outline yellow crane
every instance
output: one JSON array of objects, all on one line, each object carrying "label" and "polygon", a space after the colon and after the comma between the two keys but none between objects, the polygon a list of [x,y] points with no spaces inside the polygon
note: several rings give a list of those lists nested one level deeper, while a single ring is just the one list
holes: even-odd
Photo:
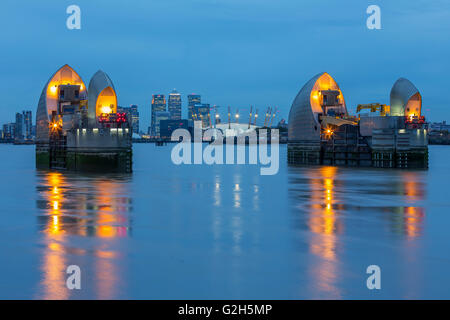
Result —
[{"label": "yellow crane", "polygon": [[390,113],[390,106],[388,105],[377,103],[372,103],[370,104],[358,104],[356,113],[357,112],[358,114],[361,110],[366,109],[370,109],[371,112],[375,112],[379,111],[381,116],[385,116]]}]

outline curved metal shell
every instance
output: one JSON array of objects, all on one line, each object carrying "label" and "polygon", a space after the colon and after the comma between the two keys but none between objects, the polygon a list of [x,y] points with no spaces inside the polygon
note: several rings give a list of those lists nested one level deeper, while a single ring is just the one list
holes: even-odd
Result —
[{"label": "curved metal shell", "polygon": [[[320,141],[321,126],[319,122],[319,116],[323,111],[319,103],[315,102],[313,98],[313,92],[317,92],[320,90],[340,90],[339,86],[333,78],[326,72],[323,72],[316,75],[305,84],[299,92],[293,102],[290,110],[288,124],[288,134],[290,142],[301,141]],[[342,112],[346,114],[347,112],[344,99],[341,93]]]},{"label": "curved metal shell", "polygon": [[86,99],[87,96],[86,87],[80,76],[75,72],[73,68],[66,64],[56,71],[47,82],[42,91],[38,104],[36,115],[36,143],[47,143],[49,138],[49,123],[52,112],[57,110],[58,97],[57,96],[57,90],[52,91],[52,88],[62,84],[76,84],[81,86],[80,95],[81,99]]},{"label": "curved metal shell", "polygon": [[111,80],[107,74],[100,70],[98,70],[91,79],[89,84],[88,93],[88,116],[90,124],[93,125],[96,123],[96,119],[99,114],[98,107],[99,98],[103,95],[107,95],[111,97],[111,100],[113,105],[112,112],[117,112],[117,98],[114,86]]},{"label": "curved metal shell", "polygon": [[394,84],[391,90],[390,95],[390,114],[393,116],[405,116],[410,114],[414,114],[420,117],[422,99],[420,94],[417,88],[408,80],[404,78],[399,78]]}]

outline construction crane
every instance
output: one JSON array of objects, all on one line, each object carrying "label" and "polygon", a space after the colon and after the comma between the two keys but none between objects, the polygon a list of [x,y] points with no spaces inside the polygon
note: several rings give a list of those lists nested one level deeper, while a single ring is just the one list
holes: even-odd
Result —
[{"label": "construction crane", "polygon": [[361,110],[366,109],[370,109],[370,112],[375,112],[379,111],[381,116],[385,116],[390,113],[390,106],[388,105],[377,103],[372,103],[370,104],[358,104],[356,113],[357,112],[358,114]]},{"label": "construction crane", "polygon": [[252,107],[251,105],[249,116],[248,129],[250,129],[252,116]]}]

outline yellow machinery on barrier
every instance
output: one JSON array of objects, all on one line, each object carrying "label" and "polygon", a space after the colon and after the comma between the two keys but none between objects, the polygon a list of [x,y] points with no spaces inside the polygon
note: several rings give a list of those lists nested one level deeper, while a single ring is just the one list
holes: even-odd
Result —
[{"label": "yellow machinery on barrier", "polygon": [[381,116],[385,116],[389,114],[390,112],[390,106],[388,105],[377,103],[372,103],[370,104],[358,104],[356,113],[357,112],[358,114],[361,110],[366,109],[370,109],[371,112],[375,112],[379,111]]}]

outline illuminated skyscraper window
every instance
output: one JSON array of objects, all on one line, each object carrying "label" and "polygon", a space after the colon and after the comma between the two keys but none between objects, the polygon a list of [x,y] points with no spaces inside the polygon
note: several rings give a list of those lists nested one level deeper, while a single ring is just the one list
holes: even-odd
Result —
[{"label": "illuminated skyscraper window", "polygon": [[201,95],[191,94],[189,95],[188,96],[188,120],[193,120],[193,110],[195,105],[201,103]]},{"label": "illuminated skyscraper window", "polygon": [[180,120],[181,118],[181,108],[182,104],[181,99],[181,95],[175,89],[169,94],[168,103],[168,110],[170,113],[170,119],[173,120]]},{"label": "illuminated skyscraper window", "polygon": [[162,112],[166,111],[166,103],[165,96],[161,94],[155,94],[152,99],[151,112],[151,130],[150,134],[154,136],[155,134],[156,136],[156,117],[155,119],[156,112]]}]

